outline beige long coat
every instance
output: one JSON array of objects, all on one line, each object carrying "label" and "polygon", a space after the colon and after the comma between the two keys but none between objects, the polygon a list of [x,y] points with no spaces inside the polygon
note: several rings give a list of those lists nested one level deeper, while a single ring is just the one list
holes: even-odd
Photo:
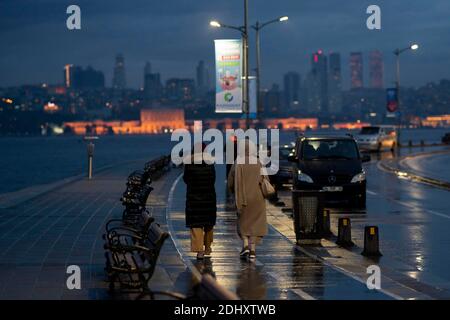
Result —
[{"label": "beige long coat", "polygon": [[233,164],[228,176],[228,187],[231,192],[234,192],[235,196],[236,205],[238,212],[238,231],[240,236],[256,237],[256,240],[258,240],[267,234],[266,204],[259,184],[261,183],[262,177],[260,172],[261,166],[260,164]]}]

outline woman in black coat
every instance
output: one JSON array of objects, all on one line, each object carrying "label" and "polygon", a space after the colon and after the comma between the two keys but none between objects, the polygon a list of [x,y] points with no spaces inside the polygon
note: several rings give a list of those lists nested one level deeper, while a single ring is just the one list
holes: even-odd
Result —
[{"label": "woman in black coat", "polygon": [[197,259],[207,258],[211,257],[211,245],[213,241],[213,228],[216,222],[216,214],[217,208],[216,203],[215,180],[215,166],[204,163],[194,165],[192,160],[191,164],[185,164],[183,179],[187,186],[186,199],[186,226],[191,229],[191,252],[197,252]]}]

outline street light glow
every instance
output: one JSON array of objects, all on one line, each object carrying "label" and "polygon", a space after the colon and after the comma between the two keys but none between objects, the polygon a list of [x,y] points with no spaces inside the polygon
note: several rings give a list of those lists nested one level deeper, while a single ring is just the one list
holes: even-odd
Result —
[{"label": "street light glow", "polygon": [[280,17],[279,20],[281,22],[286,21],[290,18],[287,16],[282,16],[284,17]]},{"label": "street light glow", "polygon": [[210,26],[215,27],[221,27],[221,24],[217,21],[214,20],[210,22]]},{"label": "street light glow", "polygon": [[415,44],[411,45],[410,49],[411,47],[411,50],[416,50],[420,47],[419,46],[418,44]]}]

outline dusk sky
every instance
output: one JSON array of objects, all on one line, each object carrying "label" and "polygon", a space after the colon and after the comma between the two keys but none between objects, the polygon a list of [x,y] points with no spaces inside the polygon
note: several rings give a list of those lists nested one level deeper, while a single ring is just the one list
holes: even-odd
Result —
[{"label": "dusk sky", "polygon": [[[214,66],[214,39],[239,38],[237,31],[209,27],[209,20],[216,19],[231,25],[241,25],[243,18],[243,0],[213,0],[70,0],[0,0],[0,86],[44,83],[56,84],[61,82],[63,66],[68,63],[85,66],[89,65],[104,72],[107,86],[111,85],[112,73],[115,55],[120,52],[125,56],[126,74],[129,86],[135,88],[142,86],[145,61],[151,62],[153,70],[161,73],[163,80],[172,77],[195,77],[195,68],[199,60],[204,59],[212,70]],[[369,0],[308,0],[250,0],[250,22],[269,20],[282,15],[289,15],[289,22],[271,25],[262,31],[262,82],[264,86],[282,82],[282,75],[289,71],[297,71],[304,77],[309,70],[310,54],[320,48],[326,53],[341,52],[344,86],[348,87],[348,58],[351,51],[363,51],[366,62],[369,50],[378,49],[383,52],[385,59],[385,86],[393,85],[394,56],[392,52],[395,48],[408,46],[412,41],[421,44],[417,52],[405,52],[401,57],[402,85],[415,86],[450,77],[450,0]],[[82,30],[69,31],[66,27],[66,7],[74,3],[81,7]],[[371,31],[366,28],[366,7],[374,3],[381,7],[382,29]],[[252,68],[254,65],[254,32],[251,31],[250,56]],[[369,69],[365,66],[364,74],[367,79]]]}]

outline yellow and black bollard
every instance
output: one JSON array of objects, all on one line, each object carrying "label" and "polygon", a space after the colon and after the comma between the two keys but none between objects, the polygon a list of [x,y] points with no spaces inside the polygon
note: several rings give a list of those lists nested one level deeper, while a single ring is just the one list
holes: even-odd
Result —
[{"label": "yellow and black bollard", "polygon": [[339,246],[344,247],[350,247],[354,246],[354,244],[351,239],[351,222],[349,218],[339,218],[338,223],[338,238],[336,242]]},{"label": "yellow and black bollard", "polygon": [[330,210],[328,209],[324,209],[321,216],[318,227],[319,227],[319,231],[321,235],[323,238],[327,238],[331,236],[332,234],[330,224]]},{"label": "yellow and black bollard", "polygon": [[382,256],[382,255],[379,250],[379,238],[378,227],[376,226],[366,226],[364,230],[364,249],[362,253],[361,254],[368,257],[377,257]]}]

